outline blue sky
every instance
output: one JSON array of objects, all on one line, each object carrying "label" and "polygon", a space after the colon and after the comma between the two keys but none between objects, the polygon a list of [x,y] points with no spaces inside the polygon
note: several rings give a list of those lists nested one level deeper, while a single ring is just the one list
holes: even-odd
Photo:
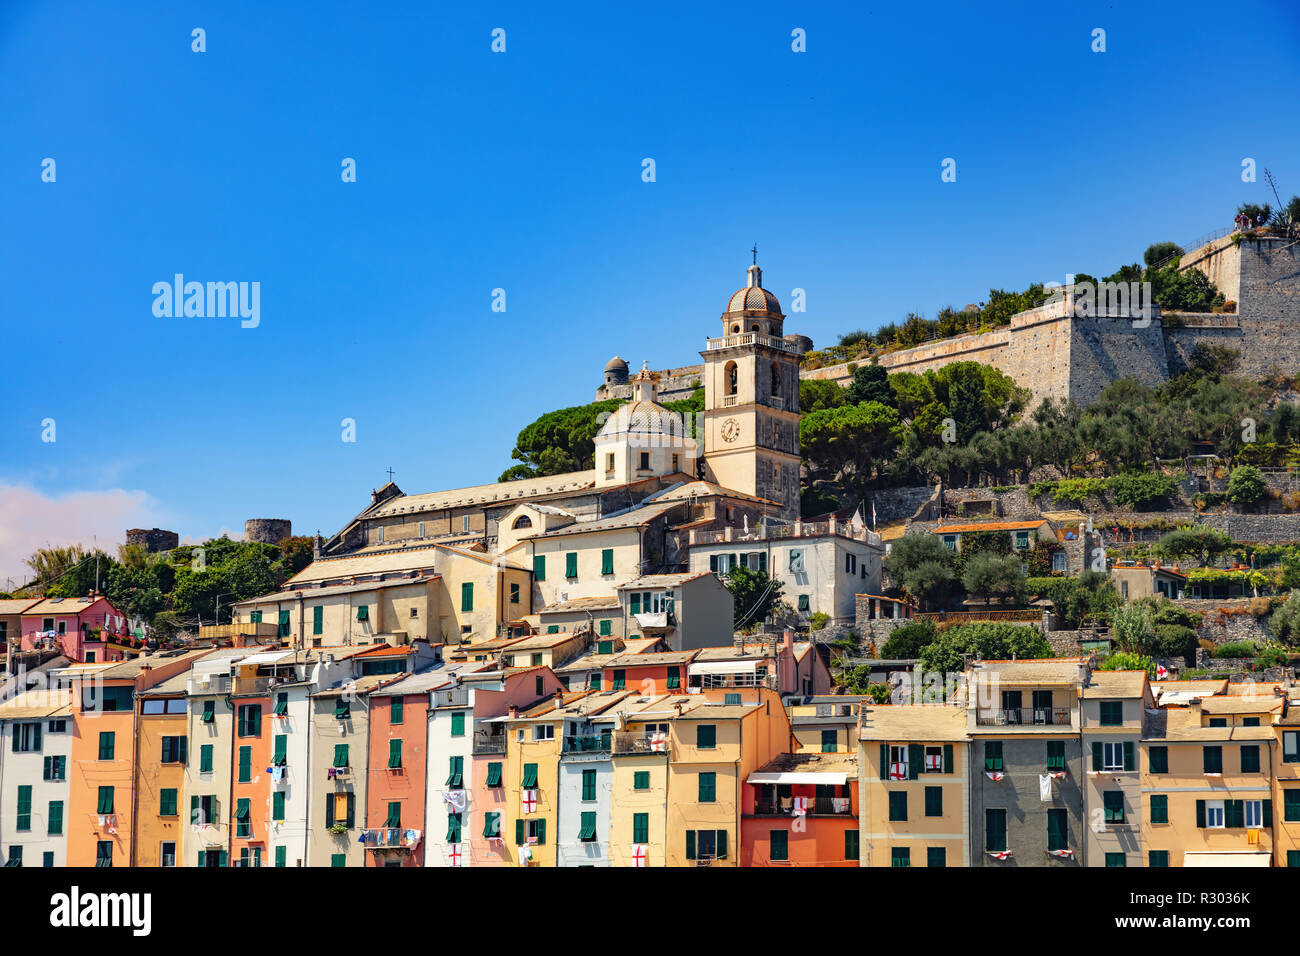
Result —
[{"label": "blue sky", "polygon": [[[1283,0],[1236,14],[1220,3],[916,4],[865,9],[857,4],[616,5],[287,3],[5,3],[0,5],[0,264],[7,360],[0,432],[0,586],[36,544],[119,540],[126,525],[157,524],[195,539],[242,527],[245,517],[289,517],[298,532],[332,532],[363,506],[390,466],[408,493],[489,481],[508,466],[516,432],[543,410],[589,401],[611,354],[659,367],[692,363],[758,245],[766,283],[788,305],[793,287],[806,289],[808,309],[786,325],[827,345],[843,332],[986,298],[989,287],[1018,288],[1080,270],[1103,274],[1157,240],[1185,241],[1228,224],[1238,202],[1270,200],[1261,169],[1276,173],[1285,197],[1300,192],[1300,134],[1291,93],[1300,77],[1300,12]],[[179,272],[196,281],[260,281],[260,326],[243,330],[236,318],[155,318],[151,287]],[[1258,161],[1260,182],[1241,182],[1242,158]],[[340,181],[343,157],[357,160],[357,183]],[[940,162],[956,159],[957,182],[940,182]],[[506,53],[489,50],[494,27],[506,29]],[[806,30],[807,53],[791,52],[792,29]],[[507,312],[491,312],[492,289],[506,289]],[[206,30],[206,53],[191,52],[192,28]],[[43,158],[56,159],[56,182],[41,182]],[[356,420],[356,443],[341,441],[342,419]],[[655,159],[657,182],[641,181],[643,158]],[[1090,50],[1096,27],[1106,29],[1106,52]],[[45,419],[55,419],[56,442],[40,440]]]}]

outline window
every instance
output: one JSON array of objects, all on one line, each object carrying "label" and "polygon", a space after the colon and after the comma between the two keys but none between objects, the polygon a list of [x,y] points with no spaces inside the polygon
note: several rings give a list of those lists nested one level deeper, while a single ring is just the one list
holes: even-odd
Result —
[{"label": "window", "polygon": [[1047,812],[1048,836],[1048,851],[1068,850],[1069,846],[1068,823],[1068,810],[1056,808],[1049,808]]},{"label": "window", "polygon": [[1122,791],[1103,791],[1104,819],[1106,823],[1121,823],[1125,822],[1124,800]]},{"label": "window", "polygon": [[1107,742],[1103,744],[1103,758],[1102,769],[1107,770],[1122,770],[1124,765],[1123,762],[1123,748],[1121,743],[1111,742]]},{"label": "window", "polygon": [[49,781],[60,781],[66,779],[66,756],[48,756],[44,758],[44,770],[43,779]]},{"label": "window", "polygon": [[390,828],[401,828],[401,801],[389,801],[387,813],[383,826]]},{"label": "window", "polygon": [[685,830],[686,854],[686,859],[727,859],[727,852],[728,834],[726,830]]},{"label": "window", "polygon": [[838,731],[833,730],[821,730],[821,753],[833,753],[837,752],[838,746]]},{"label": "window", "polygon": [[602,554],[601,575],[612,575],[614,572],[614,556],[613,549],[603,549]]},{"label": "window", "polygon": [[697,726],[697,733],[696,746],[700,749],[712,749],[716,748],[716,725],[708,724],[701,724]]},{"label": "window", "polygon": [[542,658],[543,656],[540,652],[531,654],[530,662],[531,666],[539,666],[543,664]]},{"label": "window", "polygon": [[323,620],[324,606],[318,605],[313,608],[313,635],[319,635],[323,633]]},{"label": "window", "polygon": [[166,788],[160,790],[160,797],[159,816],[178,816],[178,790],[174,788]]},{"label": "window", "polygon": [[1287,822],[1300,822],[1300,788],[1290,788],[1283,790],[1284,808],[1284,820]]},{"label": "window", "polygon": [[115,749],[115,732],[101,732],[99,735],[99,742],[98,759],[102,761],[114,759]]},{"label": "window", "polygon": [[237,736],[244,737],[255,737],[260,736],[261,724],[261,704],[250,704],[238,707],[238,717]]},{"label": "window", "polygon": [[495,788],[502,786],[502,762],[494,761],[488,764],[486,780],[486,786]]},{"label": "window", "polygon": [[649,817],[649,813],[637,813],[633,815],[633,833],[632,840],[633,844],[643,845],[649,843],[648,823]]},{"label": "window", "polygon": [[286,610],[279,611],[278,624],[278,635],[281,637],[288,637],[290,634],[290,612]]},{"label": "window", "polygon": [[622,669],[617,669],[613,671],[613,677],[611,685],[611,689],[616,691],[625,689],[626,677],[626,671]]},{"label": "window", "polygon": [[350,830],[355,824],[355,794],[350,792],[339,792],[327,795],[325,825],[327,829],[337,824],[341,824]]},{"label": "window", "polygon": [[844,860],[859,860],[860,856],[860,850],[859,831],[856,829],[846,829],[844,832]]},{"label": "window", "polygon": [[187,759],[187,736],[162,736],[161,741],[161,763],[185,763]]},{"label": "window", "polygon": [[1198,819],[1197,824],[1199,828],[1225,828],[1225,801],[1221,800],[1213,801],[1196,801]]},{"label": "window", "polygon": [[1121,726],[1123,722],[1122,715],[1122,701],[1102,701],[1099,706],[1100,710],[1100,722],[1101,726]]},{"label": "window", "polygon": [[463,789],[463,756],[458,756],[449,757],[449,773],[444,785],[450,789]]},{"label": "window", "polygon": [[239,798],[236,802],[235,822],[236,826],[235,837],[247,838],[251,836],[250,802],[249,798]]},{"label": "window", "polygon": [[201,745],[200,752],[200,773],[213,773],[213,745],[209,744]]},{"label": "window", "polygon": [[1067,569],[1067,555],[1062,551],[1057,551],[1052,553],[1051,560],[1051,568],[1053,572],[1057,572],[1064,573]]},{"label": "window", "polygon": [[350,718],[350,703],[345,699],[341,697],[336,701],[333,717],[339,721],[348,721]]},{"label": "window", "polygon": [[1300,867],[1300,850],[1287,850],[1287,868],[1296,868]]},{"label": "window", "polygon": [[97,814],[114,814],[114,786],[98,786]]},{"label": "window", "polygon": [[111,841],[97,841],[96,848],[96,861],[95,866],[98,868],[112,868],[112,853],[113,845]]},{"label": "window", "polygon": [[857,566],[857,559],[855,555],[851,554],[845,554],[845,569],[847,574],[856,574]]},{"label": "window", "polygon": [[546,559],[545,555],[535,555],[533,561],[534,577],[536,581],[541,582],[546,580]]},{"label": "window", "polygon": [[1242,717],[1242,726],[1247,727],[1260,727],[1260,717]]},{"label": "window", "polygon": [[1152,794],[1150,797],[1150,822],[1153,824],[1169,824],[1168,811],[1168,797],[1164,794]]},{"label": "window", "polygon": [[926,746],[925,751],[925,773],[938,773],[951,772],[952,758],[952,745],[942,746]]},{"label": "window", "polygon": [[1046,744],[1046,769],[1049,771],[1065,771],[1065,746],[1064,741],[1048,741]]},{"label": "window", "polygon": [[1226,717],[1211,717],[1208,725],[1212,728],[1225,728],[1228,726]]},{"label": "window", "polygon": [[485,813],[484,818],[484,823],[483,836],[488,838],[499,839],[501,835],[500,831],[501,821],[501,811],[490,811]]},{"label": "window", "polygon": [[998,852],[1007,850],[1007,832],[1006,817],[1007,811],[1003,809],[985,809],[985,850]]},{"label": "window", "polygon": [[797,596],[797,610],[800,612],[808,612],[810,609],[810,599],[808,594],[801,594]]},{"label": "window", "polygon": [[537,724],[533,726],[533,741],[540,741],[553,740],[555,733],[555,726],[552,724]]},{"label": "window", "polygon": [[1206,774],[1221,774],[1223,769],[1222,756],[1222,746],[1205,746],[1203,749],[1203,772]]},{"label": "window", "polygon": [[1169,852],[1166,850],[1151,850],[1148,855],[1148,866],[1152,868],[1169,868]]},{"label": "window", "polygon": [[389,748],[388,769],[400,769],[402,766],[402,738],[391,738],[389,741]]},{"label": "window", "polygon": [[28,785],[19,785],[17,789],[16,824],[16,831],[30,831],[31,827],[32,786]]},{"label": "window", "polygon": [[1015,547],[1017,550],[1029,548],[1029,531],[1015,531]]},{"label": "window", "polygon": [[932,868],[946,868],[946,848],[942,847],[927,847],[927,867]]},{"label": "window", "polygon": [[770,854],[770,860],[774,862],[781,862],[788,861],[788,830],[769,830]]},{"label": "window", "polygon": [[578,575],[577,564],[577,558],[578,556],[576,552],[569,552],[565,554],[565,578],[572,580],[577,579]]},{"label": "window", "polygon": [[67,719],[59,719],[55,720],[50,720],[48,724],[47,731],[49,733],[57,733],[66,732]]},{"label": "window", "polygon": [[594,691],[598,691],[602,689],[602,674],[598,671],[590,674],[589,679],[590,689]]},{"label": "window", "polygon": [[461,613],[473,612],[473,589],[474,587],[472,582],[464,582],[461,586]]},{"label": "window", "polygon": [[1148,748],[1149,762],[1149,772],[1153,774],[1158,773],[1168,773],[1168,754],[1167,747],[1163,746],[1153,746]]},{"label": "window", "polygon": [[523,771],[521,783],[521,787],[525,789],[537,788],[538,778],[538,765],[535,763],[525,763],[523,766]]},{"label": "window", "polygon": [[666,689],[679,689],[681,686],[680,668],[675,666],[667,669]]},{"label": "window", "polygon": [[698,776],[698,802],[703,803],[711,803],[716,802],[716,772],[701,772]]},{"label": "window", "polygon": [[[633,790],[647,790],[650,788],[649,771],[636,771],[634,773]],[[1300,797],[1300,789],[1292,791]],[[1297,803],[1297,811],[1300,812],[1300,800]]]},{"label": "window", "polygon": [[342,868],[346,867],[346,854],[331,854],[331,867],[336,868]]},{"label": "window", "polygon": [[789,571],[792,573],[804,573],[804,552],[800,549],[791,549],[789,552]]},{"label": "window", "polygon": [[462,516],[462,532],[469,532],[471,529],[471,516],[467,514]]},{"label": "window", "polygon": [[924,791],[925,797],[925,816],[930,817],[938,817],[943,816],[943,791],[942,787],[936,786],[927,786]]},{"label": "window", "polygon": [[594,842],[596,839],[597,821],[597,814],[593,811],[583,811],[581,815],[580,823],[579,840],[583,842]]},{"label": "window", "polygon": [[263,619],[263,612],[260,610],[254,610],[250,612],[249,619],[250,623],[262,623]]},{"label": "window", "polygon": [[910,848],[904,847],[893,847],[891,850],[891,867],[896,868],[910,868]]},{"label": "window", "polygon": [[332,765],[335,769],[344,768],[349,766],[349,745],[345,743],[341,744],[335,744]]},{"label": "window", "polygon": [[905,821],[908,819],[907,814],[907,792],[896,790],[889,792],[888,804],[889,814],[888,818],[891,822],[896,821]]},{"label": "window", "polygon": [[364,622],[369,620],[369,605],[359,605],[356,610],[356,620],[359,622]]},{"label": "window", "polygon": [[192,794],[190,815],[192,824],[198,825],[211,823],[216,820],[216,798],[211,795],[198,796]]},{"label": "window", "polygon": [[520,603],[520,585],[517,583],[510,583],[509,598],[510,603],[515,604]]},{"label": "window", "polygon": [[215,719],[215,700],[208,699],[203,702],[204,704],[201,719],[202,723],[213,723]]},{"label": "window", "polygon": [[1122,852],[1107,852],[1105,855],[1105,865],[1107,868],[1126,867],[1126,854]]},{"label": "window", "polygon": [[1258,746],[1241,746],[1240,751],[1241,773],[1256,773],[1260,772],[1260,758]]},{"label": "window", "polygon": [[1282,756],[1283,763],[1293,763],[1300,762],[1300,731],[1284,731],[1282,735],[1283,739]]},{"label": "window", "polygon": [[583,769],[582,775],[581,799],[584,801],[592,801],[596,800],[596,771],[593,769]]},{"label": "window", "polygon": [[1003,770],[1003,749],[1001,741],[986,741],[984,745],[985,757],[985,770],[990,772]]},{"label": "window", "polygon": [[1260,828],[1269,824],[1265,819],[1264,810],[1265,801],[1257,800],[1244,801],[1244,827],[1249,828]]},{"label": "window", "polygon": [[285,820],[285,811],[286,795],[283,790],[277,790],[272,792],[272,813],[271,817],[273,821],[281,821]]},{"label": "window", "polygon": [[63,831],[63,826],[64,806],[63,801],[50,801],[48,805],[47,816],[47,835],[62,835]]},{"label": "window", "polygon": [[461,711],[456,711],[451,713],[450,728],[450,735],[454,737],[461,737],[465,736],[465,712]]},{"label": "window", "polygon": [[176,846],[175,842],[162,842],[160,848],[160,867],[176,867]]},{"label": "window", "polygon": [[251,782],[251,762],[252,750],[251,746],[240,746],[238,754],[238,782],[244,783]]}]

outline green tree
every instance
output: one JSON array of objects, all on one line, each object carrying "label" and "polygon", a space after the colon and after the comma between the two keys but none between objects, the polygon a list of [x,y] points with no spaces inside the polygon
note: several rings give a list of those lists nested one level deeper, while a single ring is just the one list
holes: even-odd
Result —
[{"label": "green tree", "polygon": [[724,577],[723,582],[733,597],[734,626],[738,629],[759,623],[766,619],[772,608],[781,599],[783,586],[779,580],[769,577],[767,573],[742,566],[736,566]]},{"label": "green tree", "polygon": [[888,380],[889,376],[885,368],[875,363],[858,366],[853,374],[852,381],[845,391],[848,404],[859,404],[869,402],[877,402],[888,407],[893,401],[893,391]]},{"label": "green tree", "polygon": [[594,439],[606,416],[623,404],[622,400],[611,399],[544,413],[519,433],[511,457],[523,463],[506,470],[501,477],[502,481],[579,471],[594,467]]},{"label": "green tree", "polygon": [[1182,256],[1185,251],[1176,243],[1168,241],[1151,244],[1145,251],[1143,255],[1143,261],[1148,268],[1153,267],[1174,257]]},{"label": "green tree", "polygon": [[953,569],[953,555],[937,536],[926,534],[906,534],[893,543],[890,554],[884,559],[884,567],[896,584],[927,608],[940,606],[946,602],[955,580]]},{"label": "green tree", "polygon": [[1267,482],[1258,468],[1248,465],[1242,465],[1233,469],[1230,474],[1227,486],[1228,499],[1246,511],[1252,510],[1268,496]]},{"label": "green tree", "polygon": [[800,404],[801,414],[806,415],[821,410],[840,407],[847,403],[847,389],[834,381],[821,379],[801,379],[799,384]]},{"label": "green tree", "polygon": [[969,594],[983,597],[987,605],[995,595],[1002,601],[1022,598],[1025,590],[1025,578],[1022,561],[1017,555],[1011,554],[1000,556],[990,552],[983,552],[975,555],[966,562],[961,581]]},{"label": "green tree", "polygon": [[915,618],[893,629],[890,634],[881,651],[881,657],[888,659],[917,659],[924,648],[934,641],[936,633],[933,621],[927,618]]},{"label": "green tree", "polygon": [[897,411],[876,401],[863,404],[826,409],[802,417],[800,424],[800,439],[805,458],[814,470],[828,477],[842,479],[862,497],[876,474],[882,469],[888,457],[903,436],[904,430]]},{"label": "green tree", "polygon": [[1132,602],[1120,606],[1113,611],[1111,618],[1112,639],[1121,650],[1136,653],[1148,646],[1156,636],[1153,610],[1149,604],[1142,602]]},{"label": "green tree", "polygon": [[1042,632],[1036,627],[998,622],[979,622],[952,627],[940,631],[935,640],[921,651],[920,658],[923,669],[927,671],[949,672],[960,671],[964,666],[963,655],[986,660],[1025,660],[1051,657],[1053,652]]},{"label": "green tree", "polygon": [[1289,646],[1300,646],[1300,590],[1292,590],[1286,599],[1272,614],[1269,621],[1269,630],[1274,638]]},{"label": "green tree", "polygon": [[1149,679],[1155,679],[1156,673],[1155,665],[1151,658],[1140,654],[1120,651],[1111,654],[1103,660],[1098,669],[1104,671],[1130,671],[1143,670],[1147,672]]},{"label": "green tree", "polygon": [[1157,555],[1177,559],[1192,557],[1198,558],[1201,564],[1205,565],[1218,556],[1231,550],[1233,546],[1232,539],[1226,534],[1210,528],[1179,528],[1165,534],[1155,545],[1153,549]]}]

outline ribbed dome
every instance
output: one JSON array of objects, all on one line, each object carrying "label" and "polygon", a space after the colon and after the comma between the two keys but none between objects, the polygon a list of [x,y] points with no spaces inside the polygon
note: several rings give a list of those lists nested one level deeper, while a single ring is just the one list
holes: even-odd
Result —
[{"label": "ribbed dome", "polygon": [[762,274],[760,268],[755,264],[748,268],[748,283],[746,287],[739,290],[730,297],[726,313],[749,311],[767,312],[777,316],[782,316],[779,301],[775,295],[761,287]]}]

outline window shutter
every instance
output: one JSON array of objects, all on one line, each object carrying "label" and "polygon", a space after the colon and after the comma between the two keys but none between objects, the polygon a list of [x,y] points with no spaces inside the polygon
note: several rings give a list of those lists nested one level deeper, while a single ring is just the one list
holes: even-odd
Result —
[{"label": "window shutter", "polygon": [[727,859],[727,839],[728,835],[726,830],[719,830],[716,835],[717,859]]},{"label": "window shutter", "polygon": [[640,593],[638,592],[632,592],[630,600],[630,613],[634,615],[639,614],[641,610]]},{"label": "window shutter", "polygon": [[533,562],[534,577],[537,582],[545,581],[546,577],[546,559],[545,555],[535,555]]},{"label": "window shutter", "polygon": [[515,833],[515,841],[516,845],[523,845],[525,842],[525,821],[521,819],[516,820]]},{"label": "window shutter", "polygon": [[880,746],[880,780],[889,780],[889,745],[883,742]]},{"label": "window shutter", "polygon": [[1104,762],[1103,757],[1103,743],[1095,741],[1092,744],[1092,771],[1102,771]]},{"label": "window shutter", "polygon": [[537,845],[544,845],[546,841],[546,819],[539,819],[537,822]]},{"label": "window shutter", "polygon": [[1123,744],[1123,770],[1128,771],[1135,770],[1135,750],[1133,741],[1125,741]]},{"label": "window shutter", "polygon": [[355,793],[350,792],[347,794],[346,809],[347,816],[345,822],[348,828],[353,828],[355,820]]},{"label": "window shutter", "polygon": [[924,747],[918,744],[908,744],[908,779],[913,780],[918,779],[919,775],[920,769],[924,761]]},{"label": "window shutter", "polygon": [[602,549],[602,575],[614,574],[613,549]]},{"label": "window shutter", "polygon": [[326,799],[326,818],[325,823],[327,829],[335,825],[335,794],[327,794]]},{"label": "window shutter", "polygon": [[954,749],[952,744],[945,744],[943,747],[943,763],[944,771],[947,775],[953,773],[953,765]]},{"label": "window shutter", "polygon": [[1196,824],[1197,828],[1206,828],[1206,800],[1196,800]]},{"label": "window shutter", "polygon": [[696,859],[696,831],[692,830],[685,830],[686,855],[686,859]]},{"label": "window shutter", "polygon": [[578,574],[577,569],[577,552],[569,552],[565,554],[566,566],[565,574],[566,578],[573,579],[577,578]]},{"label": "window shutter", "polygon": [[1264,799],[1262,802],[1262,823],[1264,827],[1272,827],[1272,799]]}]

